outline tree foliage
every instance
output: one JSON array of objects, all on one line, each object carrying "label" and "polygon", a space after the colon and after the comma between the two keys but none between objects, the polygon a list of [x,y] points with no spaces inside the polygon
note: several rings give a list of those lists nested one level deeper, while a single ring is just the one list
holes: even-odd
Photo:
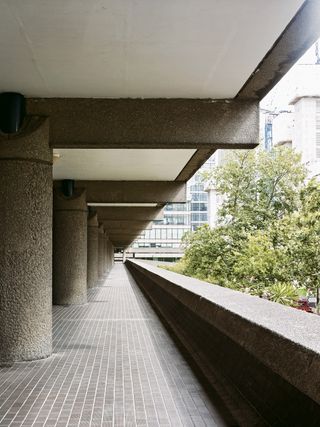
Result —
[{"label": "tree foliage", "polygon": [[181,270],[185,274],[235,289],[268,298],[286,305],[295,305],[299,295],[307,289],[314,293],[320,286],[320,184],[316,180],[306,181],[307,172],[300,160],[300,156],[291,149],[283,148],[267,152],[258,150],[233,153],[226,163],[210,172],[206,172],[203,178],[224,197],[218,216],[218,225],[214,229],[204,226],[184,237],[185,251]]}]

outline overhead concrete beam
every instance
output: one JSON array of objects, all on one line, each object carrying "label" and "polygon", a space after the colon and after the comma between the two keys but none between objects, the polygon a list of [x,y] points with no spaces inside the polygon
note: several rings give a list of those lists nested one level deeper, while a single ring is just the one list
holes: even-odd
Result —
[{"label": "overhead concrete beam", "polygon": [[140,234],[139,232],[133,233],[128,233],[130,232],[122,234],[113,233],[109,235],[108,236],[111,241],[112,241],[116,240],[114,241],[121,240],[119,241],[128,240],[132,241],[136,239]]},{"label": "overhead concrete beam", "polygon": [[[87,196],[87,203],[160,203],[162,204],[171,202],[178,203],[182,203],[186,202],[186,184],[183,182],[167,181],[76,181],[75,186],[77,188],[85,188]],[[55,186],[61,185],[61,181],[55,181]]]},{"label": "overhead concrete beam", "polygon": [[34,98],[27,101],[27,114],[46,116],[50,117],[50,145],[55,148],[193,148],[205,148],[209,149],[230,148],[253,148],[259,144],[259,107],[257,101],[248,100],[178,99],[100,99],[68,98]]},{"label": "overhead concrete beam", "polygon": [[96,207],[95,209],[98,215],[100,221],[109,220],[107,221],[115,220],[119,221],[124,220],[136,221],[141,220],[158,220],[164,218],[163,207],[157,207],[155,208],[151,207]]},{"label": "overhead concrete beam", "polygon": [[130,246],[135,239],[125,240],[126,241],[118,240],[114,240],[110,239],[112,243],[115,248],[126,248]]},{"label": "overhead concrete beam", "polygon": [[176,181],[188,181],[207,160],[213,155],[216,150],[217,149],[200,149],[195,152],[195,153],[176,178]]},{"label": "overhead concrete beam", "polygon": [[152,225],[151,221],[147,220],[148,221],[140,220],[131,220],[133,221],[127,220],[101,220],[101,218],[99,218],[99,222],[103,225],[104,229],[109,233],[109,231],[115,231],[134,230],[132,231],[139,230],[149,229],[153,226]]},{"label": "overhead concrete beam", "polygon": [[272,89],[306,51],[320,36],[320,4],[319,0],[306,0],[300,9],[269,51],[256,68],[248,80],[236,96],[237,100],[255,99],[260,100]]}]

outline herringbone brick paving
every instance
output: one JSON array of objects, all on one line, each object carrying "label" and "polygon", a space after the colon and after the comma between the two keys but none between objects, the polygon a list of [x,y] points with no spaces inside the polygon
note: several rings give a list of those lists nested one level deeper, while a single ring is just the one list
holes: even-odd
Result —
[{"label": "herringbone brick paving", "polygon": [[89,303],[83,306],[54,306],[54,327],[53,331],[54,353],[50,358],[34,362],[16,363],[11,367],[0,368],[0,427],[35,426],[197,426],[227,426],[217,409],[209,399],[181,354],[123,264],[115,265],[103,286],[89,290]]}]

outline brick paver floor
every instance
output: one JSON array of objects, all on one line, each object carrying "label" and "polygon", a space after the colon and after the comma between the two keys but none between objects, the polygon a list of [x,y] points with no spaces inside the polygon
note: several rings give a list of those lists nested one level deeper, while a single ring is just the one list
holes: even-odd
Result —
[{"label": "brick paver floor", "polygon": [[47,359],[33,362],[15,363],[12,367],[0,368],[0,426],[188,426],[224,426],[228,423],[223,420],[218,409],[209,399],[181,354],[123,264],[115,265],[103,286],[89,290],[89,303],[83,306],[54,306],[54,355]]}]

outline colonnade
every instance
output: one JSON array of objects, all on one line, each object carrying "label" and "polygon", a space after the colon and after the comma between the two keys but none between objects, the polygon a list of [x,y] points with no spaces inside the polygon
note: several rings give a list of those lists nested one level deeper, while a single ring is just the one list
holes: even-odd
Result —
[{"label": "colonnade", "polygon": [[64,305],[83,304],[87,303],[87,289],[96,286],[101,286],[113,263],[113,246],[94,212],[88,212],[85,191],[77,189],[70,195],[66,195],[60,187],[53,190],[52,169],[52,150],[49,145],[49,124],[47,119],[34,118],[27,130],[16,135],[0,138],[0,330],[0,366],[18,361],[42,359],[52,354],[52,304]]}]

